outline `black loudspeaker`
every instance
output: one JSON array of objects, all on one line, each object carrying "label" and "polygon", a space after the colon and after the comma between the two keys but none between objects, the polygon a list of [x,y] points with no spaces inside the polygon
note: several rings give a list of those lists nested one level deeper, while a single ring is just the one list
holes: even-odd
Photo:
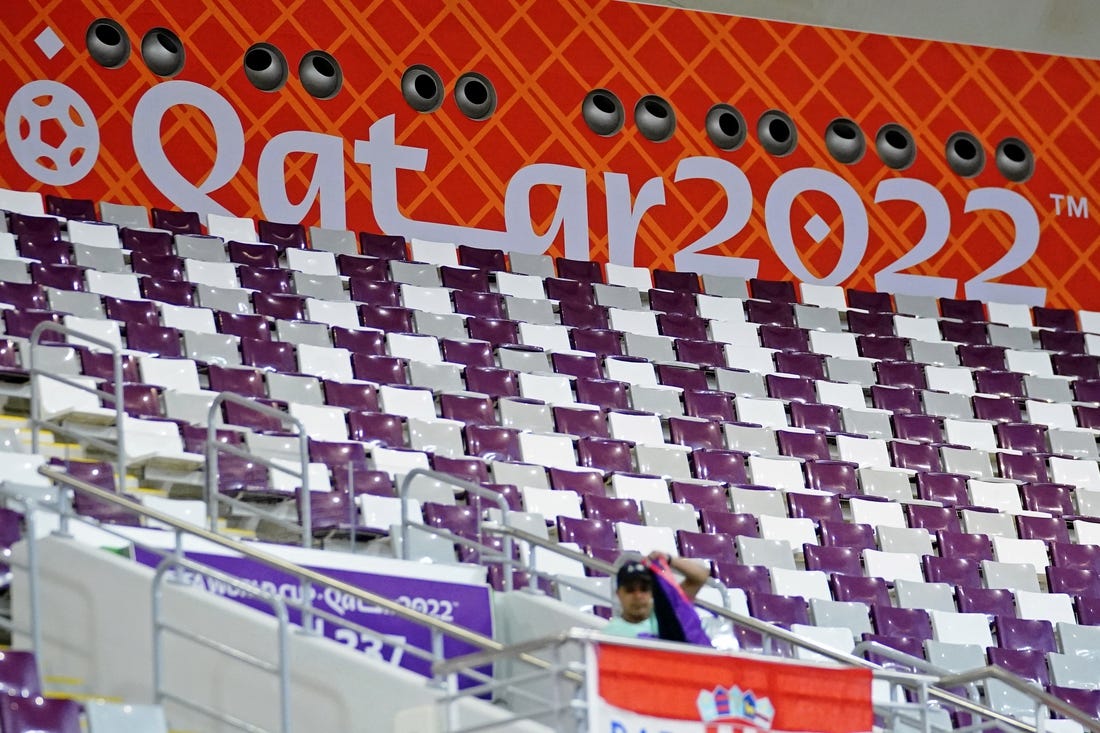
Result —
[{"label": "black loudspeaker", "polygon": [[826,148],[832,157],[839,162],[848,165],[856,163],[862,159],[866,150],[866,140],[863,132],[857,123],[847,118],[837,118],[831,122],[826,129],[825,136],[825,142]]},{"label": "black loudspeaker", "polygon": [[285,57],[277,47],[267,43],[255,43],[245,53],[243,59],[243,66],[245,74],[252,85],[261,91],[272,92],[279,90],[284,86],[287,80],[289,71]]},{"label": "black loudspeaker", "polygon": [[977,138],[968,132],[957,132],[949,137],[946,146],[945,154],[947,162],[954,172],[965,178],[971,178],[981,173],[984,168],[986,160],[985,152]]},{"label": "black loudspeaker", "polygon": [[646,95],[639,100],[634,109],[634,116],[635,124],[641,134],[647,139],[654,142],[664,142],[672,136],[676,127],[676,116],[670,104],[664,99],[655,95]]},{"label": "black loudspeaker", "polygon": [[89,25],[86,35],[86,46],[93,60],[110,70],[123,66],[128,60],[131,52],[131,44],[128,36],[122,26],[112,19],[100,18],[95,20]]},{"label": "black loudspeaker", "polygon": [[433,112],[441,106],[445,97],[444,88],[441,78],[435,70],[425,65],[418,64],[409,67],[402,75],[401,83],[402,95],[409,106],[421,113],[428,113]]},{"label": "black loudspeaker", "polygon": [[159,76],[168,78],[177,75],[183,68],[186,56],[184,47],[178,36],[173,31],[160,27],[149,30],[143,37],[141,44],[141,55],[144,62],[151,72]]},{"label": "black loudspeaker", "polygon": [[773,109],[766,112],[760,117],[757,127],[758,138],[766,151],[773,156],[780,157],[790,154],[797,146],[798,139],[797,130],[790,116],[778,110]]},{"label": "black loudspeaker", "polygon": [[740,111],[728,104],[719,103],[709,109],[706,117],[705,126],[708,137],[717,148],[724,151],[732,151],[741,147],[747,136],[747,130],[745,120]]},{"label": "black loudspeaker", "polygon": [[888,123],[879,130],[876,136],[876,150],[883,163],[888,167],[895,170],[903,170],[911,166],[917,156],[917,150],[915,142],[911,134],[903,127],[895,123]]},{"label": "black loudspeaker", "polygon": [[489,79],[483,75],[476,72],[466,72],[457,80],[454,92],[455,100],[461,112],[470,119],[476,121],[482,121],[491,116],[497,107],[497,97],[495,89]]},{"label": "black loudspeaker", "polygon": [[311,96],[323,100],[331,99],[337,95],[342,88],[343,76],[340,65],[332,55],[326,52],[318,50],[306,52],[299,65],[299,78],[303,87]]},{"label": "black loudspeaker", "polygon": [[606,89],[594,89],[587,94],[582,104],[582,116],[591,131],[600,136],[610,136],[616,134],[622,129],[625,119],[625,113],[622,103],[614,93]]},{"label": "black loudspeaker", "polygon": [[999,143],[996,150],[995,157],[997,168],[1006,179],[1013,182],[1022,183],[1027,181],[1034,172],[1035,164],[1034,156],[1028,145],[1018,138],[1006,138]]}]

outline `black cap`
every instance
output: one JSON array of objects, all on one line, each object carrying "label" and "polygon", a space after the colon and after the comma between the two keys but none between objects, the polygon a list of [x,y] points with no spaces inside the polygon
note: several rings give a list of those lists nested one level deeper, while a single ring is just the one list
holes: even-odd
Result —
[{"label": "black cap", "polygon": [[635,582],[644,582],[651,585],[653,581],[653,575],[651,570],[644,564],[637,560],[629,560],[618,568],[616,582],[619,587]]}]

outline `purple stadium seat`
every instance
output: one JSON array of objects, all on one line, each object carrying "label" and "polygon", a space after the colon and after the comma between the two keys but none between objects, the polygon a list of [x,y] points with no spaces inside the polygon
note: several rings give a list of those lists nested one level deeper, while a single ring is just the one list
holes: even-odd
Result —
[{"label": "purple stadium seat", "polygon": [[829,583],[834,599],[838,601],[861,602],[871,606],[889,606],[890,602],[889,590],[885,581],[881,578],[858,575],[849,575],[834,573],[829,576]]},{"label": "purple stadium seat", "polygon": [[170,255],[174,253],[174,243],[172,235],[168,232],[143,229],[135,229],[124,227],[119,230],[122,248],[130,250],[133,254],[137,252],[151,254]]},{"label": "purple stadium seat", "polygon": [[938,506],[923,504],[905,504],[904,508],[909,528],[924,528],[931,533],[941,530],[952,532],[962,532],[958,515],[954,508],[945,506]]},{"label": "purple stadium seat", "polygon": [[288,320],[306,320],[305,303],[305,298],[294,294],[254,292],[252,296],[253,307],[256,313],[273,318]]},{"label": "purple stadium seat", "polygon": [[976,370],[974,375],[977,392],[986,394],[1020,398],[1026,397],[1026,393],[1022,374],[1009,371],[994,371]]},{"label": "purple stadium seat", "polygon": [[985,323],[971,322],[941,321],[939,325],[941,333],[945,341],[969,345],[989,345],[989,334]]},{"label": "purple stadium seat", "polygon": [[400,289],[400,284],[388,281],[367,280],[362,277],[354,277],[349,279],[349,290],[352,300],[362,303],[382,306],[397,307],[401,306]]},{"label": "purple stadium seat", "polygon": [[574,383],[576,395],[579,402],[596,405],[604,409],[630,409],[627,383],[615,380],[578,377]]},{"label": "purple stadium seat", "polygon": [[555,373],[573,376],[600,379],[603,375],[599,358],[589,354],[552,352],[550,356],[552,365]]},{"label": "purple stadium seat", "polygon": [[724,449],[725,443],[721,424],[714,421],[673,416],[668,419],[669,434],[671,443],[687,446],[696,449],[705,448],[719,450]]},{"label": "purple stadium seat", "polygon": [[152,227],[169,231],[175,234],[185,234],[202,235],[202,225],[198,213],[193,211],[175,211],[152,207],[151,212]]},{"label": "purple stadium seat", "polygon": [[705,510],[723,512],[729,512],[729,498],[726,488],[720,484],[704,484],[673,480],[669,482],[670,491],[673,502],[689,504],[699,510]]},{"label": "purple stadium seat", "polygon": [[1049,593],[1065,593],[1072,596],[1100,599],[1100,573],[1090,568],[1049,566],[1046,570]]},{"label": "purple stadium seat", "polygon": [[1070,538],[1066,521],[1060,517],[1052,517],[1021,515],[1016,515],[1016,521],[1018,534],[1021,539],[1037,539],[1049,542],[1069,542]]},{"label": "purple stadium seat", "polygon": [[495,425],[480,425],[472,424],[465,427],[467,454],[488,460],[507,461],[517,462],[521,460],[521,452],[518,439],[519,430]]},{"label": "purple stadium seat", "polygon": [[257,232],[260,242],[274,245],[280,250],[291,248],[304,249],[307,245],[307,238],[305,229],[301,224],[281,223],[258,219],[257,224]]},{"label": "purple stadium seat", "polygon": [[131,256],[131,266],[134,273],[167,280],[184,280],[184,266],[183,259],[172,254],[166,255],[135,252]]},{"label": "purple stadium seat", "polygon": [[943,557],[966,557],[977,561],[994,559],[992,543],[987,535],[983,534],[938,530],[936,535],[939,554]]},{"label": "purple stadium seat", "polygon": [[706,508],[700,511],[701,524],[703,531],[711,533],[722,533],[735,537],[739,536],[754,537],[759,537],[759,530],[756,517],[749,513],[736,513],[725,510],[718,510]]},{"label": "purple stadium seat", "polygon": [[404,432],[404,421],[401,416],[386,413],[357,411],[347,413],[348,429],[348,435],[353,440],[391,448],[398,448],[407,447]]},{"label": "purple stadium seat", "polygon": [[1071,382],[1071,386],[1075,400],[1079,402],[1100,403],[1100,379],[1078,379]]},{"label": "purple stadium seat", "polygon": [[297,372],[297,360],[295,348],[292,344],[278,341],[259,340],[242,336],[241,343],[242,362],[245,365],[267,370],[283,372]]},{"label": "purple stadium seat", "polygon": [[182,340],[178,331],[173,328],[141,323],[127,323],[125,328],[127,345],[129,349],[148,353],[164,357],[182,357]]},{"label": "purple stadium seat", "polygon": [[25,234],[20,236],[17,242],[17,251],[20,256],[42,264],[71,264],[73,257],[71,245],[67,242],[50,238],[45,238],[40,235]]},{"label": "purple stadium seat", "polygon": [[698,274],[694,272],[676,271],[654,268],[652,272],[654,285],[658,289],[698,294],[702,292]]},{"label": "purple stadium seat", "polygon": [[603,330],[608,328],[609,321],[607,308],[593,303],[581,301],[561,301],[560,306],[560,320],[563,325],[574,328]]},{"label": "purple stadium seat", "polygon": [[444,393],[439,396],[440,412],[441,417],[460,421],[468,425],[497,425],[495,406],[491,398],[485,395],[462,393]]},{"label": "purple stadium seat", "polygon": [[[924,639],[914,636],[894,636],[864,633],[861,638],[865,642],[875,642],[913,657],[924,658]],[[900,671],[915,672],[914,668],[884,655],[878,654],[872,651],[866,651],[865,658],[870,661],[886,668]]]},{"label": "purple stadium seat", "polygon": [[440,266],[440,273],[442,286],[454,290],[484,292],[489,291],[489,279],[487,271],[449,266]]},{"label": "purple stadium seat", "polygon": [[859,356],[866,358],[895,360],[900,361],[908,359],[908,340],[902,337],[888,336],[859,335],[856,339]]},{"label": "purple stadium seat", "polygon": [[577,304],[595,304],[593,290],[589,281],[580,279],[544,278],[544,285],[547,298]]},{"label": "purple stadium seat", "polygon": [[894,308],[893,300],[890,293],[873,290],[869,291],[856,288],[846,288],[846,298],[849,308],[870,311],[893,312]]},{"label": "purple stadium seat", "polygon": [[606,472],[631,472],[633,468],[633,458],[632,445],[629,441],[595,437],[582,437],[577,440],[578,465],[592,468],[597,468]]},{"label": "purple stadium seat", "polygon": [[518,323],[509,319],[497,318],[484,318],[470,315],[467,319],[467,330],[470,338],[485,341],[495,346],[504,345],[519,344],[519,334]]},{"label": "purple stadium seat", "polygon": [[71,699],[49,698],[38,696],[27,696],[5,695],[0,701],[0,727],[7,733],[81,733],[81,704]]},{"label": "purple stadium seat", "polygon": [[622,338],[622,332],[604,328],[596,328],[576,327],[571,330],[571,340],[575,349],[594,353],[600,356],[623,355]]},{"label": "purple stadium seat", "polygon": [[321,441],[310,438],[309,443],[309,457],[311,462],[324,463],[334,470],[345,467],[350,464],[359,469],[367,469],[369,465],[364,447],[358,442]]},{"label": "purple stadium seat", "polygon": [[555,260],[558,277],[567,279],[584,281],[590,283],[604,283],[603,274],[599,262],[592,260],[573,259],[562,257],[556,257]]},{"label": "purple stadium seat", "polygon": [[759,330],[760,343],[763,347],[777,350],[805,352],[810,350],[809,338],[807,331],[794,327],[767,325],[762,325]]},{"label": "purple stadium seat", "polygon": [[595,410],[577,407],[561,406],[553,406],[552,412],[555,423],[556,432],[584,437],[593,437],[606,438],[610,437],[607,418],[603,410]]},{"label": "purple stadium seat", "polygon": [[[132,417],[140,417],[159,418],[163,417],[163,410],[161,402],[162,388],[158,385],[134,383],[123,384],[123,410]],[[114,400],[105,397],[101,399],[104,408],[114,409]],[[102,381],[97,387],[102,390],[109,390],[113,389],[111,381]]]},{"label": "purple stadium seat", "polygon": [[728,588],[739,588],[748,593],[769,593],[771,589],[770,570],[766,566],[747,565],[725,562],[716,562],[714,566],[714,576]]},{"label": "purple stadium seat", "polygon": [[142,296],[163,303],[168,303],[190,307],[195,305],[195,286],[185,281],[175,280],[163,280],[159,277],[143,277],[140,284]]},{"label": "purple stadium seat", "polygon": [[577,518],[558,515],[556,518],[557,538],[559,542],[572,542],[584,547],[596,547],[617,548],[617,540],[612,522],[596,519]]},{"label": "purple stadium seat", "polygon": [[1032,315],[1035,327],[1067,331],[1078,331],[1077,315],[1075,311],[1070,309],[1037,306],[1032,308]]},{"label": "purple stadium seat", "polygon": [[948,583],[954,586],[971,587],[977,588],[981,586],[981,567],[979,561],[972,558],[962,557],[944,557],[932,555],[924,555],[921,559],[923,573],[926,581],[931,583],[936,582]]},{"label": "purple stadium seat", "polygon": [[548,469],[549,482],[552,489],[572,491],[580,495],[593,494],[600,496],[607,496],[607,491],[605,482],[601,472],[582,469],[570,469],[558,467],[553,467]]},{"label": "purple stadium seat", "polygon": [[1001,476],[1006,479],[1012,479],[1028,483],[1046,484],[1049,480],[1045,456],[1033,453],[1023,454],[1016,454],[997,452],[997,462]]},{"label": "purple stadium seat", "polygon": [[704,390],[708,388],[707,374],[705,370],[695,367],[671,364],[657,364],[655,369],[660,385],[675,387],[682,389]]},{"label": "purple stadium seat", "polygon": [[861,493],[858,478],[858,465],[852,462],[832,460],[805,461],[804,468],[807,479],[807,487],[814,489],[828,491],[841,496],[850,496]]},{"label": "purple stadium seat", "polygon": [[1050,552],[1052,564],[1057,567],[1068,567],[1085,568],[1100,572],[1100,546],[1084,544],[1057,542],[1050,544]]},{"label": "purple stadium seat", "polygon": [[996,665],[1040,686],[1046,686],[1050,682],[1045,652],[1037,649],[1009,649],[998,647],[989,647],[987,651],[990,664]]},{"label": "purple stadium seat", "polygon": [[892,465],[899,468],[903,468],[921,472],[938,472],[942,470],[942,466],[939,452],[936,446],[930,443],[919,443],[895,440],[890,440],[888,444]]},{"label": "purple stadium seat", "polygon": [[1027,453],[1046,453],[1048,450],[1046,426],[1020,422],[1013,423],[998,423],[994,428],[1000,447]]},{"label": "purple stadium seat", "polygon": [[277,267],[258,267],[246,265],[239,265],[237,269],[238,279],[242,288],[268,294],[287,295],[293,295],[293,285],[291,272]]},{"label": "purple stadium seat", "polygon": [[992,616],[1003,616],[1016,617],[1014,594],[1011,590],[1001,588],[995,589],[988,589],[976,586],[956,586],[956,601],[960,613],[982,613]]},{"label": "purple stadium seat", "polygon": [[755,299],[777,301],[789,303],[799,302],[794,282],[785,280],[771,280],[760,278],[750,278],[748,284],[751,297]]},{"label": "purple stadium seat", "polygon": [[408,385],[408,378],[405,359],[395,356],[352,353],[351,358],[352,367],[355,378],[384,384],[397,385]]},{"label": "purple stadium seat", "polygon": [[385,334],[371,329],[353,329],[337,326],[332,326],[331,333],[333,345],[339,348],[344,348],[354,353],[382,355],[386,354]]},{"label": "purple stadium seat", "polygon": [[518,377],[514,371],[497,367],[472,365],[466,367],[464,371],[465,382],[468,390],[487,394],[493,397],[513,397],[519,394]]},{"label": "purple stadium seat", "polygon": [[928,612],[924,609],[906,608],[898,608],[876,603],[871,606],[871,618],[877,634],[887,636],[911,636],[925,640],[933,638],[933,630]]},{"label": "purple stadium seat", "polygon": [[673,341],[674,350],[679,361],[710,367],[727,367],[727,362],[723,343],[706,340],[686,339],[680,338]]},{"label": "purple stadium seat", "polygon": [[725,563],[734,563],[737,559],[735,542],[732,536],[720,533],[696,532],[682,529],[676,531],[676,539],[680,554],[684,557],[702,559]]},{"label": "purple stadium seat", "polygon": [[494,271],[507,271],[507,264],[504,251],[497,249],[485,249],[464,245],[459,245],[457,251],[459,263],[464,266]]},{"label": "purple stadium seat", "polygon": [[[234,402],[225,402],[222,406],[225,424],[244,427],[255,431],[280,432],[288,429],[278,417],[259,412],[247,406]],[[285,412],[287,408],[286,403],[278,400],[256,398],[254,401],[259,404]]]},{"label": "purple stadium seat", "polygon": [[960,365],[974,369],[1003,371],[1007,369],[1005,358],[1005,347],[985,344],[959,344],[957,348]]},{"label": "purple stadium seat", "polygon": [[43,287],[50,287],[61,290],[72,291],[85,291],[85,268],[76,265],[60,264],[32,263],[30,270],[33,282]]},{"label": "purple stadium seat", "polygon": [[7,695],[25,697],[38,696],[41,692],[41,684],[36,655],[32,651],[12,650],[0,651],[0,690]]},{"label": "purple stadium seat", "polygon": [[1077,418],[1078,425],[1082,428],[1094,430],[1100,430],[1100,406],[1090,405],[1074,405],[1074,411]]},{"label": "purple stadium seat", "polygon": [[789,596],[771,593],[764,593],[747,591],[749,609],[752,616],[756,619],[769,622],[784,628],[788,629],[794,624],[809,624],[808,604],[802,596]]},{"label": "purple stadium seat", "polygon": [[856,576],[863,574],[860,552],[854,548],[844,547],[827,547],[807,543],[803,545],[806,571],[822,571],[828,574],[836,574]]},{"label": "purple stadium seat", "polygon": [[893,314],[885,311],[872,311],[868,312],[850,311],[847,316],[849,331],[854,334],[875,337],[893,337],[895,333]]},{"label": "purple stadium seat", "polygon": [[[62,326],[62,313],[46,310],[33,310],[9,309],[3,311],[3,318],[6,334],[13,337],[28,339],[34,330],[40,323],[49,322]],[[45,342],[56,342],[63,341],[64,337],[56,332],[43,332],[40,339]]]},{"label": "purple stadium seat", "polygon": [[915,389],[925,389],[927,386],[924,373],[923,365],[909,361],[878,361],[873,365],[877,375],[877,384],[893,387],[907,387]]},{"label": "purple stadium seat", "polygon": [[48,299],[45,291],[40,285],[31,283],[19,283],[0,281],[0,302],[6,303],[21,309],[31,309],[44,310],[48,308]]},{"label": "purple stadium seat", "polygon": [[692,451],[691,458],[694,477],[701,480],[720,482],[730,484],[746,484],[748,480],[747,470],[745,461],[746,457],[742,452],[720,449],[700,448]]},{"label": "purple stadium seat", "polygon": [[215,321],[218,333],[262,340],[269,340],[271,336],[270,324],[266,318],[260,315],[236,313],[224,311],[215,311]]},{"label": "purple stadium seat", "polygon": [[[109,493],[117,494],[118,490],[112,465],[105,462],[91,461],[69,461],[55,457],[50,459],[49,464],[53,467]],[[140,517],[124,509],[81,492],[73,492],[73,508],[76,513],[107,523],[128,526],[140,526]]]},{"label": "purple stadium seat", "polygon": [[749,322],[777,327],[796,327],[796,321],[793,306],[788,302],[749,299],[745,301],[746,318]]},{"label": "purple stadium seat", "polygon": [[810,379],[826,379],[824,357],[818,354],[803,352],[784,352],[775,353],[775,362],[777,371],[787,374],[791,374]]},{"label": "purple stadium seat", "polygon": [[81,221],[98,221],[99,217],[96,212],[94,200],[69,198],[50,194],[45,194],[44,199],[46,213],[54,216]]},{"label": "purple stadium seat", "polygon": [[349,282],[357,280],[361,282],[378,281],[389,281],[389,269],[388,260],[374,257],[344,254],[337,254],[336,259],[337,271],[341,275],[349,278]]},{"label": "purple stadium seat", "polygon": [[920,499],[938,502],[949,506],[968,505],[970,501],[967,486],[968,477],[964,475],[938,472],[924,472],[917,474],[917,494]]},{"label": "purple stadium seat", "polygon": [[379,411],[379,405],[375,385],[367,382],[342,382],[330,379],[322,379],[322,389],[326,405],[361,411]]},{"label": "purple stadium seat", "polygon": [[987,320],[984,304],[978,300],[969,300],[949,298],[939,298],[940,311],[943,318],[962,321],[983,322]]},{"label": "purple stadium seat", "polygon": [[901,412],[908,413],[922,413],[920,394],[917,390],[911,388],[891,387],[875,384],[870,387],[872,403],[875,408],[887,410],[897,413]]},{"label": "purple stadium seat", "polygon": [[819,524],[819,530],[822,546],[836,546],[851,547],[859,549],[877,549],[874,527],[868,524],[839,521],[822,520]]},{"label": "purple stadium seat", "polygon": [[1075,608],[1078,623],[1085,625],[1100,625],[1100,599],[1085,596],[1075,598]]},{"label": "purple stadium seat", "polygon": [[208,370],[208,381],[209,389],[220,392],[224,391],[246,396],[266,397],[267,393],[266,385],[262,372],[255,368],[233,368],[216,365],[209,365]]},{"label": "purple stadium seat", "polygon": [[387,259],[408,260],[406,240],[400,236],[390,236],[382,234],[367,232],[360,232],[358,236],[360,252],[365,255]]},{"label": "purple stadium seat", "polygon": [[[227,245],[228,261],[238,265],[238,278],[242,287],[258,289],[268,292],[288,292],[288,290],[274,290],[268,281],[278,282],[274,274],[268,271],[279,269],[279,248],[269,244],[229,241]],[[286,280],[289,284],[290,273],[285,271]],[[267,281],[262,273],[267,273]]]},{"label": "purple stadium seat", "polygon": [[494,353],[492,345],[485,341],[448,339],[440,339],[440,344],[444,360],[453,363],[461,364],[465,366],[473,366],[492,367],[495,363]]},{"label": "purple stadium seat", "polygon": [[488,468],[486,462],[477,458],[472,458],[467,456],[451,457],[440,454],[434,454],[430,460],[431,469],[474,484],[481,484],[489,482]]},{"label": "purple stadium seat", "polygon": [[1022,414],[1019,403],[1015,398],[1003,396],[985,395],[974,395],[971,400],[976,419],[995,421],[999,423],[1018,423],[1022,421]]},{"label": "purple stadium seat", "polygon": [[697,316],[698,314],[695,298],[693,292],[654,288],[648,291],[650,310],[661,313],[686,315],[687,316]]},{"label": "purple stadium seat", "polygon": [[777,374],[766,374],[765,380],[769,396],[776,399],[780,399],[789,402],[797,401],[804,402],[817,402],[815,383],[810,378]]},{"label": "purple stadium seat", "polygon": [[[110,352],[96,351],[80,347],[81,369],[83,375],[114,382],[113,357]],[[141,381],[137,355],[123,353],[120,357],[122,372],[122,382],[127,383],[136,383]],[[0,341],[0,349],[4,342]]]},{"label": "purple stadium seat", "polygon": [[1100,689],[1084,689],[1053,685],[1049,685],[1048,690],[1052,695],[1073,706],[1092,718],[1100,718]]},{"label": "purple stadium seat", "polygon": [[1048,621],[1041,619],[1017,619],[1013,616],[997,616],[993,623],[993,627],[997,632],[997,645],[1004,649],[1033,649],[1039,652],[1057,652],[1058,647],[1054,637],[1054,626]]},{"label": "purple stadium seat", "polygon": [[823,495],[791,492],[787,494],[788,513],[791,518],[808,518],[818,522],[823,520],[832,521],[843,521],[842,508],[839,500],[833,495]]},{"label": "purple stadium seat", "polygon": [[824,433],[814,433],[798,432],[787,430],[776,430],[776,436],[780,452],[782,455],[800,458],[804,460],[829,460],[831,456],[828,442]]},{"label": "purple stadium seat", "polygon": [[412,320],[412,309],[396,306],[383,306],[366,303],[358,305],[359,320],[362,326],[369,328],[375,328],[387,332],[396,332],[409,333],[414,331]]},{"label": "purple stadium seat", "polygon": [[1044,330],[1038,331],[1039,343],[1042,350],[1063,354],[1072,354],[1083,355],[1087,354],[1084,332]]},{"label": "purple stadium seat", "polygon": [[617,522],[624,522],[632,524],[642,524],[641,515],[637,504],[633,499],[623,498],[615,498],[590,494],[582,495],[582,507],[584,516],[590,519],[599,519],[613,524]]},{"label": "purple stadium seat", "polygon": [[701,418],[724,422],[733,422],[735,418],[732,397],[729,393],[717,390],[695,390],[685,389],[683,395],[686,416]]},{"label": "purple stadium seat", "polygon": [[[523,511],[523,495],[517,486],[509,484],[484,483],[482,487],[503,498],[510,511]],[[499,509],[497,501],[476,495],[467,495],[467,504],[482,513],[489,509]]]}]

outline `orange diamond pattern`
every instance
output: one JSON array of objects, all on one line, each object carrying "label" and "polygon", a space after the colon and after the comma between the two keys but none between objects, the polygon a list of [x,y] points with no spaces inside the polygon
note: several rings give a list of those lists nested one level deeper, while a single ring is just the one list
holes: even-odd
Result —
[{"label": "orange diamond pattern", "polygon": [[[0,13],[0,104],[29,80],[54,79],[70,86],[88,101],[97,116],[103,142],[98,163],[82,181],[57,191],[63,195],[171,207],[143,173],[134,156],[132,136],[158,133],[131,129],[134,108],[143,93],[163,81],[148,70],[137,53],[143,33],[158,26],[173,30],[183,42],[188,60],[177,78],[209,86],[234,106],[245,130],[246,154],[240,173],[212,196],[238,215],[258,217],[256,164],[267,140],[291,129],[335,135],[344,140],[348,227],[372,231],[370,174],[352,160],[353,140],[365,138],[371,123],[393,113],[400,143],[429,149],[427,171],[399,175],[401,212],[409,218],[503,229],[503,199],[509,180],[520,167],[543,161],[586,169],[592,258],[608,257],[604,172],[627,173],[635,193],[649,178],[664,178],[667,203],[650,210],[639,225],[635,264],[672,269],[674,253],[713,228],[727,208],[718,186],[672,183],[678,162],[690,156],[720,156],[744,170],[754,188],[753,212],[746,229],[710,253],[759,259],[762,278],[791,277],[772,249],[764,223],[764,201],[774,180],[785,171],[806,166],[832,171],[851,184],[865,203],[872,231],[867,254],[846,285],[871,289],[875,273],[911,249],[924,231],[923,213],[909,203],[874,204],[875,187],[886,178],[905,176],[927,181],[943,192],[952,213],[951,235],[943,250],[907,272],[969,279],[1005,255],[1015,232],[1006,217],[991,212],[964,213],[966,193],[982,187],[1007,187],[1025,196],[1039,213],[1042,235],[1038,253],[1002,282],[1045,285],[1050,305],[1100,309],[1100,241],[1095,219],[1056,215],[1051,195],[1073,195],[1100,210],[1100,62],[803,26],[605,0],[420,0],[415,3],[349,0],[275,0],[260,14],[233,3],[101,0],[8,3]],[[495,114],[484,123],[465,119],[450,96],[434,114],[417,114],[400,94],[401,72],[417,62],[435,68],[450,93],[462,72],[476,70],[492,80],[500,100]],[[589,132],[579,110],[586,92],[601,86],[615,92],[629,113],[645,93],[668,99],[678,115],[676,133],[665,143],[649,142],[628,122],[619,134],[604,139]],[[707,108],[720,101],[739,107],[753,132],[760,115],[774,107],[792,116],[800,145],[783,159],[767,154],[753,135],[738,151],[722,153],[707,138],[703,125]],[[844,228],[838,208],[820,196],[800,196],[791,213],[796,247],[811,273],[825,276],[838,262]],[[176,107],[158,132],[170,159],[189,180],[199,183],[210,171],[217,144],[202,113]],[[259,40],[279,46],[291,65],[290,81],[279,92],[263,93],[249,85],[240,66],[246,48]],[[114,18],[127,32],[135,50],[124,67],[110,71],[91,61],[84,40],[87,27],[96,17]],[[326,102],[309,97],[297,79],[297,62],[311,49],[327,50],[340,62],[346,80],[339,96]],[[886,168],[872,150],[875,131],[890,121],[906,126],[918,144],[918,160],[903,174]],[[840,165],[824,149],[824,129],[841,115],[857,122],[868,138],[870,152],[856,165]],[[1009,135],[1023,139],[1035,153],[1036,172],[1026,184],[1007,183],[991,162],[996,144]],[[945,162],[945,141],[956,131],[969,131],[981,141],[990,162],[976,178],[960,179]],[[6,145],[0,145],[0,186],[46,191],[17,165]],[[307,191],[316,161],[304,154],[287,160],[286,178],[292,200]],[[536,190],[532,201],[536,231],[552,222],[557,195]],[[56,31],[65,48],[49,59],[34,44],[46,27]],[[832,229],[819,243],[803,233],[803,225],[817,212]],[[316,206],[305,223],[318,222]]]}]

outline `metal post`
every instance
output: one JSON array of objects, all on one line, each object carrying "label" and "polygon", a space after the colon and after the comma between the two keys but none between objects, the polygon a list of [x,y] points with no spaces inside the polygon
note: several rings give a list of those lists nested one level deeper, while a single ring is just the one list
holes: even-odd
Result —
[{"label": "metal post", "polygon": [[40,615],[41,604],[40,595],[41,591],[40,586],[39,565],[35,515],[33,508],[29,503],[25,515],[26,526],[27,564],[30,616],[30,632],[32,649],[38,656],[43,653]]},{"label": "metal post", "polygon": [[284,733],[291,733],[291,712],[290,705],[291,697],[289,660],[290,656],[289,637],[289,622],[287,609],[284,600],[276,596],[275,611],[278,621],[278,655],[280,702],[280,715],[281,723],[280,730]]}]

